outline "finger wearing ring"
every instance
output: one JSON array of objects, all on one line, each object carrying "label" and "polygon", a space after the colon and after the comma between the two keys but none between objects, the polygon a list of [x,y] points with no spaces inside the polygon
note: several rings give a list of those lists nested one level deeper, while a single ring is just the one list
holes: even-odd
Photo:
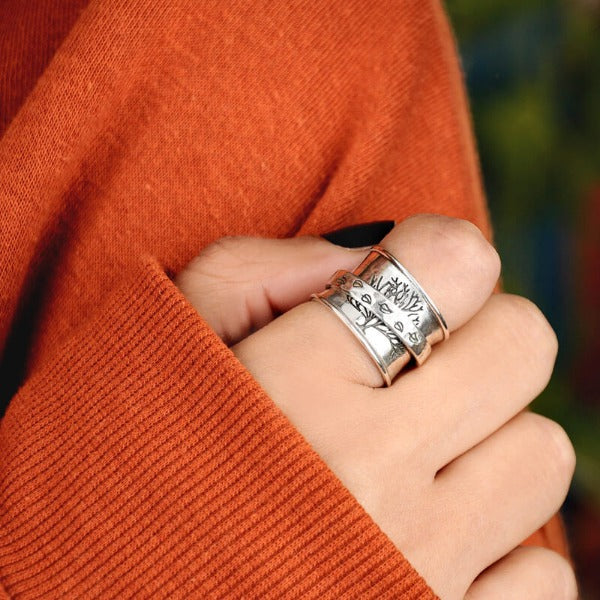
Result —
[{"label": "finger wearing ring", "polygon": [[422,365],[431,353],[431,345],[448,338],[449,333],[447,325],[440,311],[411,274],[391,253],[381,246],[374,246],[364,260],[352,271],[336,271],[323,292],[314,294],[310,297],[328,306],[350,329],[367,351],[381,373],[385,385],[390,385],[397,374],[413,359],[417,365]]}]

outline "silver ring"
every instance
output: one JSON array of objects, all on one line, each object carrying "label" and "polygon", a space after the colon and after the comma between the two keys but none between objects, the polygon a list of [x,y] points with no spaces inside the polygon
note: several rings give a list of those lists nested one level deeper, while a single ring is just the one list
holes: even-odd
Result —
[{"label": "silver ring", "polygon": [[442,315],[430,298],[404,266],[388,251],[380,246],[373,246],[367,257],[352,271],[336,271],[323,292],[312,294],[311,298],[324,304],[340,318],[362,344],[377,366],[387,387],[412,358],[417,365],[421,366],[431,353],[431,346],[449,337],[448,327]]}]

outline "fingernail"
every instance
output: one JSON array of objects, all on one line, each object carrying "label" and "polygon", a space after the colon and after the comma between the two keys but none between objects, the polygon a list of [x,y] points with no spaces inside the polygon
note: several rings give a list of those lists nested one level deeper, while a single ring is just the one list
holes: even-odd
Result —
[{"label": "fingernail", "polygon": [[387,220],[385,221],[378,221],[353,225],[322,234],[320,236],[332,243],[346,248],[363,249],[380,242],[384,236],[391,231],[395,225],[394,220]]}]

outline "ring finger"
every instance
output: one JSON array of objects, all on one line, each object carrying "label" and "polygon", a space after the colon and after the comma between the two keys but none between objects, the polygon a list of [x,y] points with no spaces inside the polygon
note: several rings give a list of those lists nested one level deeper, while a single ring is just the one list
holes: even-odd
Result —
[{"label": "ring finger", "polygon": [[496,294],[490,298],[482,310],[433,353],[425,368],[406,372],[391,388],[378,390],[379,399],[370,408],[385,415],[393,431],[409,423],[414,434],[410,442],[421,455],[432,478],[439,469],[486,438],[529,404],[545,387],[551,374],[557,350],[556,336],[543,315],[531,302],[521,297],[505,294]]}]

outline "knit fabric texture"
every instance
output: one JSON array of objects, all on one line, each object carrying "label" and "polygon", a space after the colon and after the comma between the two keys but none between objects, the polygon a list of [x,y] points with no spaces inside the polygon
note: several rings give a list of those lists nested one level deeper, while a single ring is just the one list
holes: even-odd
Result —
[{"label": "knit fabric texture", "polygon": [[[0,583],[6,598],[435,598],[431,590],[175,286],[172,279],[203,247],[222,236],[241,234],[280,238],[328,231],[350,224],[432,212],[470,219],[491,237],[458,61],[443,10],[436,0],[293,0],[289,2],[224,0],[52,1],[4,1],[0,9],[0,389],[6,411],[0,423]],[[529,541],[566,552],[560,521],[555,518]]]}]

